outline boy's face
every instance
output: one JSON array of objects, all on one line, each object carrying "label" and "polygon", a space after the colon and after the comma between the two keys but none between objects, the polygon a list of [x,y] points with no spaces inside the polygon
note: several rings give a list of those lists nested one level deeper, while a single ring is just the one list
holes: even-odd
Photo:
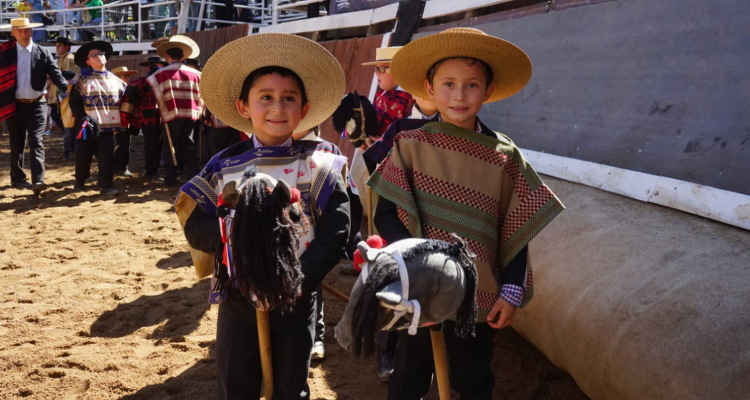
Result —
[{"label": "boy's face", "polygon": [[104,68],[107,62],[104,51],[97,49],[91,49],[88,54],[88,57],[85,63],[90,66],[93,70],[98,71],[102,71]]},{"label": "boy's face", "polygon": [[425,89],[441,114],[443,121],[471,130],[475,129],[475,118],[484,103],[489,97],[494,89],[494,83],[487,87],[485,75],[479,62],[472,65],[468,61],[461,59],[450,59],[443,62],[438,68],[433,79],[432,86],[426,79]]},{"label": "boy's face", "polygon": [[[379,87],[385,91],[389,91],[394,89],[398,86],[395,81],[390,74],[388,69],[390,65],[388,62],[384,64],[378,64],[376,70],[376,75],[378,82]],[[381,72],[384,68],[385,66],[385,72]]]},{"label": "boy's face", "polygon": [[240,115],[251,120],[255,134],[260,142],[267,146],[274,146],[282,143],[290,137],[309,110],[309,103],[303,107],[300,88],[291,76],[286,78],[274,73],[260,77],[251,88],[248,97],[248,102],[244,103],[241,99],[237,99],[237,108]]}]

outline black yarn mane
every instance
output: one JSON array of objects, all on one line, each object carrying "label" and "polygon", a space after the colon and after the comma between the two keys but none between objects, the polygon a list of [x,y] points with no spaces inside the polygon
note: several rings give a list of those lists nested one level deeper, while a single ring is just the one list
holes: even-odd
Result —
[{"label": "black yarn mane", "polygon": [[[278,310],[283,314],[291,312],[301,291],[303,275],[296,253],[298,238],[293,222],[298,222],[302,216],[298,212],[289,213],[283,204],[279,204],[273,193],[273,187],[264,179],[256,178],[255,168],[251,167],[246,170],[241,181],[248,180],[236,205],[232,228],[230,232],[236,275],[229,279],[225,267],[219,265],[215,290],[238,289],[240,294],[247,296],[252,291],[261,303]],[[221,264],[221,254],[216,254],[215,263]]]},{"label": "black yarn mane", "polygon": [[[350,140],[355,147],[359,147],[364,144],[368,136],[377,136],[378,132],[377,119],[377,112],[367,97],[360,95],[355,91],[344,96],[338,108],[334,112],[332,116],[332,122],[335,130],[339,135],[344,131],[349,120],[354,119],[357,127],[354,132],[347,132]],[[364,127],[362,125],[360,116],[355,116],[355,109],[361,106],[364,113]]]},{"label": "black yarn mane", "polygon": [[[364,355],[368,357],[375,353],[375,336],[378,332],[377,322],[380,303],[375,294],[386,286],[399,280],[398,264],[389,257],[379,257],[376,261],[368,276],[367,282],[359,297],[356,301],[352,322],[353,326],[353,351],[356,356]],[[409,261],[418,255],[425,252],[439,252],[456,258],[464,271],[466,286],[464,298],[456,312],[455,332],[457,336],[464,338],[474,337],[477,314],[476,294],[478,277],[474,261],[476,255],[471,252],[463,239],[452,233],[455,243],[449,243],[437,240],[428,240],[413,247],[401,253],[404,261]]]},{"label": "black yarn mane", "polygon": [[387,285],[399,280],[398,264],[391,257],[378,257],[375,262],[375,266],[370,270],[366,284],[359,297],[355,306],[352,324],[353,345],[352,349],[355,355],[369,357],[373,355],[375,350],[375,336],[379,331],[377,324],[378,320],[378,314],[381,306],[379,300],[376,296],[377,292]]}]

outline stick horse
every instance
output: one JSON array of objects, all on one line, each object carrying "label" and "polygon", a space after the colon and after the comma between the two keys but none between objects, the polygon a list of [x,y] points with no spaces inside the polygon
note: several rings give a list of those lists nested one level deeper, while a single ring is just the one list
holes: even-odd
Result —
[{"label": "stick horse", "polygon": [[435,325],[454,317],[456,321],[456,334],[461,337],[473,337],[477,314],[476,299],[477,275],[473,260],[475,256],[460,237],[453,235],[455,242],[449,243],[438,240],[412,238],[399,241],[383,248],[375,248],[383,239],[372,241],[373,237],[358,244],[359,257],[355,256],[355,260],[365,262],[361,273],[352,289],[350,300],[335,331],[337,340],[347,350],[366,357],[372,355],[375,349],[375,335],[382,330],[406,329],[414,336],[418,327]]},{"label": "stick horse", "polygon": [[358,148],[364,144],[368,148],[377,138],[378,131],[376,110],[367,97],[360,95],[355,91],[345,95],[342,99],[340,105],[332,115],[332,121],[335,131],[339,134],[347,136],[355,147]]},{"label": "stick horse", "polygon": [[298,203],[300,198],[299,190],[291,187],[283,180],[276,180],[270,176],[256,171],[255,166],[246,169],[240,179],[230,181],[225,184],[219,197],[217,212],[220,222],[224,248],[222,252],[217,252],[214,259],[215,272],[212,282],[212,295],[224,296],[241,295],[251,300],[256,309],[257,324],[265,393],[267,400],[273,397],[273,376],[271,360],[271,348],[268,321],[268,310],[277,309],[283,314],[292,311],[302,291],[303,275],[297,253],[300,238],[310,229]]}]

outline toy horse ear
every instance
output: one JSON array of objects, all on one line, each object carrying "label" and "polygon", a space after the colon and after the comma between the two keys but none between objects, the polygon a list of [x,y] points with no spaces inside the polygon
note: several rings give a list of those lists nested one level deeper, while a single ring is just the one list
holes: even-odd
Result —
[{"label": "toy horse ear", "polygon": [[361,256],[369,263],[374,262],[379,254],[382,251],[376,248],[371,248],[364,240],[358,243],[357,247]]},{"label": "toy horse ear", "polygon": [[291,188],[286,182],[282,180],[278,180],[274,189],[273,190],[272,195],[275,200],[279,206],[283,208],[287,207],[290,203],[292,197],[292,193]]},{"label": "toy horse ear", "polygon": [[388,308],[393,309],[400,305],[402,300],[402,286],[400,281],[398,281],[385,286],[385,287],[377,292],[376,296],[379,300],[382,306]]},{"label": "toy horse ear", "polygon": [[224,202],[228,203],[231,207],[235,207],[238,203],[241,192],[237,187],[238,182],[235,179],[226,183],[223,187],[221,195]]}]

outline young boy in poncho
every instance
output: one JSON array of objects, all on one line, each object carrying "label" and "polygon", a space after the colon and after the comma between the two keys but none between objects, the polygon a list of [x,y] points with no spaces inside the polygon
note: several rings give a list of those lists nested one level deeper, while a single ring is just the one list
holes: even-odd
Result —
[{"label": "young boy in poncho", "polygon": [[[311,227],[306,235],[300,238],[296,252],[303,276],[292,312],[275,309],[269,312],[275,399],[309,399],[307,380],[314,334],[316,287],[339,260],[348,239],[349,225],[349,203],[341,171],[347,159],[334,153],[329,142],[293,139],[293,133],[305,133],[329,117],[337,107],[345,86],[343,71],[334,57],[321,46],[305,38],[286,34],[257,34],[234,41],[224,46],[209,59],[203,71],[200,90],[207,108],[220,119],[237,130],[254,134],[250,140],[241,142],[221,151],[212,158],[200,173],[181,188],[176,205],[199,275],[210,275],[214,254],[221,255],[225,248],[217,218],[219,196],[225,184],[242,176],[250,166],[275,179],[284,181],[299,191],[299,204]],[[261,392],[261,370],[255,309],[252,294],[236,290],[254,282],[232,270],[232,280],[227,279],[227,270],[245,263],[242,254],[251,257],[268,249],[257,249],[253,242],[232,243],[235,260],[227,265],[218,256],[211,301],[220,303],[216,347],[218,399],[259,399]],[[254,227],[235,220],[233,230],[252,231]],[[272,236],[273,232],[249,232],[257,236]],[[275,276],[279,281],[287,277]]]},{"label": "young boy in poncho", "polygon": [[[451,321],[444,324],[451,387],[464,398],[490,399],[495,380],[490,365],[492,357],[492,341],[495,331],[511,324],[517,307],[525,305],[532,297],[532,276],[527,257],[529,241],[562,210],[563,206],[523,157],[520,151],[507,136],[493,132],[476,117],[483,104],[504,99],[520,91],[530,78],[532,68],[528,56],[513,44],[474,29],[456,28],[415,40],[403,48],[393,57],[390,70],[397,83],[409,93],[435,102],[439,112],[437,117],[420,128],[395,134],[390,152],[367,183],[379,196],[375,216],[375,226],[388,244],[412,236],[450,241],[450,234],[455,233],[465,239],[477,257],[475,263],[478,274],[477,304],[482,323],[477,324],[475,338],[468,340],[456,338]],[[389,384],[389,399],[420,399],[429,391],[433,369],[432,350],[427,329],[420,329],[415,337],[400,331],[395,368]]]}]

